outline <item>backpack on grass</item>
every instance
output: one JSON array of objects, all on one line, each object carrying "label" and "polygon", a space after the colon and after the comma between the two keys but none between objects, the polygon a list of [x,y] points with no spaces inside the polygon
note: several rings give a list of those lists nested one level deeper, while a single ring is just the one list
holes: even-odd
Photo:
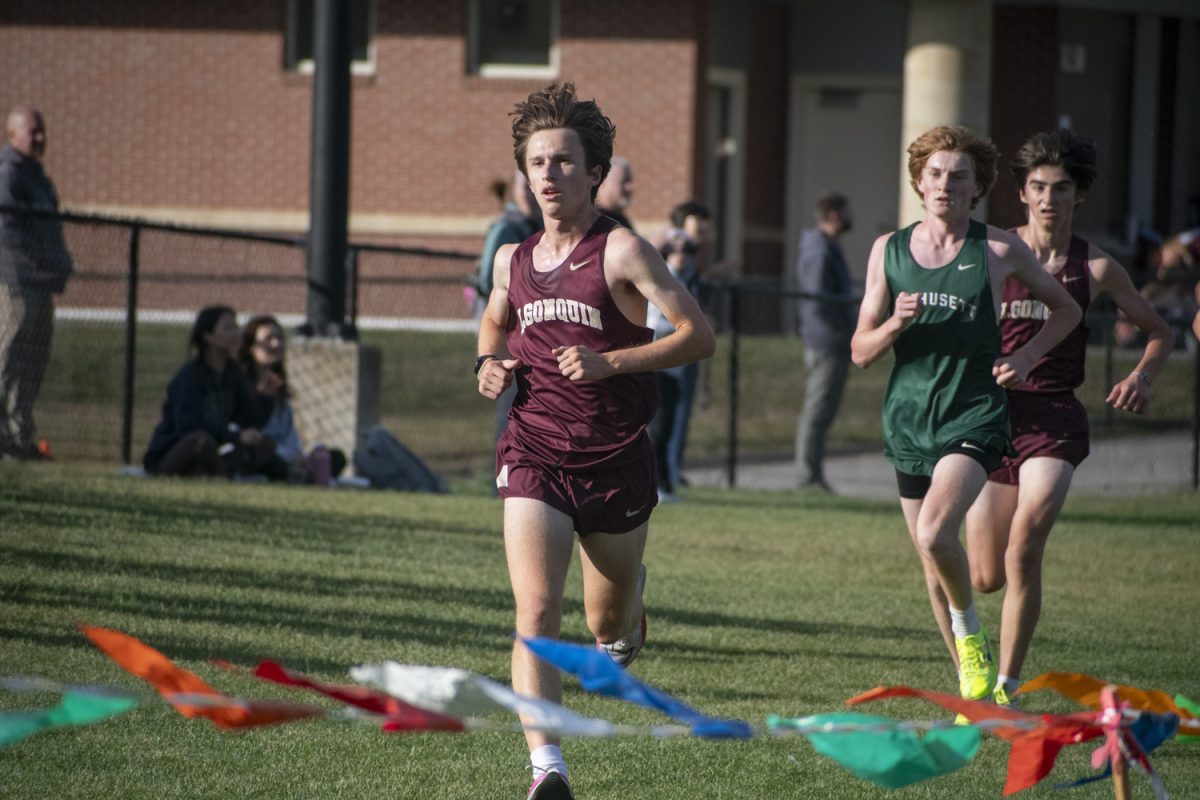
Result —
[{"label": "backpack on grass", "polygon": [[353,459],[357,474],[369,480],[372,488],[389,489],[402,491],[444,493],[446,489],[440,478],[417,456],[381,425],[375,425],[369,431],[364,440],[354,454]]}]

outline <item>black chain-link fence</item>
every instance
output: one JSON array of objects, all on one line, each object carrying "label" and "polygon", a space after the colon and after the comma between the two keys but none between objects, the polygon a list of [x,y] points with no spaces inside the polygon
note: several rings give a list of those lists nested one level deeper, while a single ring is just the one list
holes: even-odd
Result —
[{"label": "black chain-link fence", "polygon": [[[5,221],[56,220],[75,265],[64,291],[55,297],[52,342],[35,409],[37,433],[55,459],[74,461],[139,463],[160,411],[168,380],[188,357],[187,338],[197,310],[216,303],[233,307],[242,319],[257,314],[274,314],[289,330],[304,322],[307,299],[306,255],[304,239],[165,225],[100,217],[6,209]],[[435,396],[437,381],[424,379],[431,368],[445,371],[447,347],[459,351],[454,362],[470,364],[475,346],[465,333],[475,329],[461,291],[476,262],[474,254],[352,244],[348,256],[347,322],[365,341],[381,346],[385,356],[383,422],[408,428],[401,418],[422,410],[397,406],[406,401],[451,409],[456,404]],[[419,399],[399,387],[423,386]]]},{"label": "black chain-link fence", "polygon": [[[196,311],[209,303],[230,305],[243,317],[271,312],[291,330],[304,321],[308,285],[304,239],[180,227],[125,220],[57,214],[76,271],[55,301],[52,347],[35,409],[38,432],[56,459],[138,464],[159,413],[168,380],[187,358],[187,335]],[[443,472],[485,471],[493,462],[494,405],[477,394],[470,372],[476,325],[462,293],[475,264],[474,254],[370,245],[351,245],[348,262],[347,320],[363,342],[382,351],[381,421],[422,458]],[[805,377],[802,342],[785,332],[801,294],[775,282],[745,279],[705,283],[702,300],[719,331],[718,353],[703,365],[687,451],[689,463],[720,466],[735,481],[739,462],[792,458]],[[1143,434],[1196,438],[1200,427],[1200,369],[1193,335],[1178,324],[1176,352],[1155,384],[1153,405],[1145,417],[1113,412],[1103,402],[1111,385],[1136,365],[1141,346],[1120,346],[1112,334],[1115,317],[1110,307],[1097,305],[1088,317],[1093,333],[1085,384],[1078,393],[1090,413],[1094,437],[1121,437],[1135,446]],[[880,405],[890,367],[882,362],[867,370],[852,370],[829,444],[832,451],[880,450]],[[1195,476],[1196,446],[1192,446],[1189,463],[1168,466],[1179,474]]]},{"label": "black chain-link fence", "polygon": [[[780,321],[787,329],[799,301],[816,298],[773,280],[708,282],[705,287],[705,307],[720,332],[718,352],[704,367],[688,450],[689,457],[722,467],[726,483],[736,485],[738,464],[794,458],[796,427],[804,399],[805,372],[802,342],[795,336],[779,333]],[[1200,352],[1190,328],[1191,316],[1159,309],[1172,325],[1177,340],[1169,362],[1153,385],[1150,411],[1143,416],[1116,411],[1104,402],[1112,386],[1137,366],[1145,343],[1137,337],[1118,343],[1117,312],[1106,298],[1089,309],[1090,340],[1085,384],[1076,392],[1088,411],[1093,439],[1117,440],[1129,448],[1146,447],[1147,437],[1196,438],[1200,423]],[[882,451],[881,404],[891,365],[890,353],[869,369],[850,371],[838,416],[829,433],[830,452]],[[1196,446],[1164,452],[1161,457],[1179,462],[1158,464],[1163,471],[1186,477],[1194,488],[1198,483]],[[847,302],[857,307],[858,298],[819,297],[820,302]]]}]

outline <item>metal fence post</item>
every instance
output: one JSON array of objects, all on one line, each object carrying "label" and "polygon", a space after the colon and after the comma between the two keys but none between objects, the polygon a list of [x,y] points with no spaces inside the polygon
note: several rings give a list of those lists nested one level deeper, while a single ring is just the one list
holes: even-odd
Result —
[{"label": "metal fence post", "polygon": [[359,301],[358,286],[359,249],[351,244],[347,250],[345,268],[346,281],[347,313],[348,317],[345,321],[344,337],[354,341],[358,340],[357,322]]},{"label": "metal fence post", "polygon": [[729,287],[729,317],[730,331],[729,390],[727,475],[727,486],[731,489],[736,488],[737,474],[738,424],[740,318],[740,292],[737,284],[731,283]]},{"label": "metal fence post", "polygon": [[140,227],[136,223],[130,226],[129,238],[127,297],[126,315],[123,402],[122,412],[121,449],[122,462],[127,465],[131,463],[133,412],[135,391],[134,380],[135,376],[136,338],[138,298]]}]

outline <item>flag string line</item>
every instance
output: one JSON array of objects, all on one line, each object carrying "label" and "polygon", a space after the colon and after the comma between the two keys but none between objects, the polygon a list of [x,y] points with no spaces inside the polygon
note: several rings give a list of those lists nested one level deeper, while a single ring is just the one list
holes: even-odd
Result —
[{"label": "flag string line", "polygon": [[[128,697],[140,700],[163,700],[169,704],[200,708],[250,708],[252,703],[288,702],[252,700],[224,695],[190,692],[159,692],[135,691],[99,684],[66,684],[39,676],[0,676],[0,687],[12,693],[81,693],[107,697]],[[893,722],[817,722],[812,715],[798,718],[772,715],[766,725],[750,725],[755,734],[782,737],[838,733],[885,733],[896,731],[946,730],[961,727],[952,720],[897,720]],[[509,722],[467,715],[460,720],[468,730],[486,732],[520,732],[534,730],[550,733],[561,732],[561,727],[551,724]],[[669,724],[634,725],[612,723],[611,735],[660,738],[691,735],[690,726]],[[969,723],[988,733],[998,729],[1037,730],[1052,724],[1039,719],[988,719]],[[324,719],[373,722],[387,721],[388,715],[347,706],[327,710]],[[1146,712],[1126,708],[1118,710],[1123,728],[1133,724]],[[1180,733],[1187,729],[1200,732],[1200,720],[1180,718]],[[1102,712],[1097,711],[1097,723],[1102,722]]]}]

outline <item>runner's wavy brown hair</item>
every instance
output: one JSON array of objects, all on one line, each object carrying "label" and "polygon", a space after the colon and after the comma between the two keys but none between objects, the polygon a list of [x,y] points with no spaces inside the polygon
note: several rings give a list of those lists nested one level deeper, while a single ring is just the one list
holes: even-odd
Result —
[{"label": "runner's wavy brown hair", "polygon": [[[525,156],[529,138],[540,130],[573,129],[579,137],[585,150],[586,167],[589,171],[598,164],[601,168],[601,183],[610,170],[616,130],[610,119],[604,115],[594,100],[579,100],[573,83],[567,82],[560,85],[554,84],[530,94],[525,101],[514,105],[512,127],[515,159],[519,169],[526,174]],[[591,192],[594,201],[598,188],[598,183]]]},{"label": "runner's wavy brown hair", "polygon": [[972,199],[971,208],[975,208],[979,201],[989,193],[996,179],[999,151],[990,139],[979,136],[965,126],[938,126],[925,132],[910,144],[907,151],[909,155],[908,166],[911,187],[921,196],[917,184],[924,167],[930,156],[939,151],[962,152],[970,156],[973,161],[977,191]]}]

